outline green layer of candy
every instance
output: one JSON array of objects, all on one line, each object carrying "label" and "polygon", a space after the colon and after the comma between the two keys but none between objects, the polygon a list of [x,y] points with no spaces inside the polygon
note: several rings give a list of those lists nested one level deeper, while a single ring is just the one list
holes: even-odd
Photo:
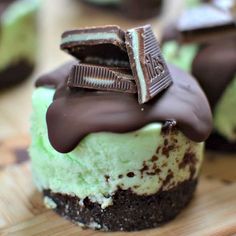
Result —
[{"label": "green layer of candy", "polygon": [[139,34],[135,31],[137,30],[130,30],[129,32],[133,35],[132,40],[132,44],[134,55],[134,59],[136,64],[137,72],[137,73],[139,80],[141,91],[142,101],[146,101],[148,95],[147,92],[147,86],[145,80],[143,71],[140,58],[140,53],[139,55],[140,50],[139,45],[140,45],[138,35]]},{"label": "green layer of candy", "polygon": [[[195,143],[186,138],[182,133],[177,132],[174,136],[178,143],[178,148],[170,152],[169,159],[160,152],[158,155],[158,160],[152,161],[151,160],[158,146],[163,146],[164,138],[161,133],[161,129],[162,125],[158,123],[151,124],[137,131],[123,134],[109,133],[105,132],[89,134],[82,140],[75,150],[66,154],[59,153],[53,149],[49,142],[47,134],[47,128],[45,119],[47,108],[51,104],[54,92],[52,89],[38,88],[33,95],[33,103],[32,126],[31,130],[32,138],[32,143],[30,149],[30,153],[32,160],[32,169],[35,182],[39,190],[46,189],[50,189],[54,192],[58,192],[71,195],[76,196],[83,200],[85,197],[89,197],[91,201],[98,202],[104,207],[112,204],[111,195],[117,190],[118,186],[123,189],[131,189],[138,194],[149,194],[156,193],[162,186],[168,174],[169,168],[173,173],[173,179],[165,186],[163,190],[167,190],[175,186],[176,183],[189,179],[190,175],[189,165],[179,170],[178,164],[182,161],[185,152],[190,150],[195,154],[197,160],[195,178],[198,174],[203,155],[203,143]],[[142,174],[140,170],[143,168],[144,160],[151,171],[154,162],[161,170],[160,174],[154,175]],[[135,176],[131,177],[126,176],[129,172],[133,172]]]},{"label": "green layer of candy", "polygon": [[33,63],[35,59],[35,57],[37,46],[36,21],[36,13],[38,9],[40,4],[39,0],[16,0],[5,10],[1,17],[1,25],[0,48],[0,69],[3,69],[9,65],[23,58]]},{"label": "green layer of candy", "polygon": [[114,33],[84,33],[82,34],[71,34],[64,38],[63,38],[61,43],[63,44],[67,43],[71,43],[81,41],[98,40],[102,40],[100,39],[107,40],[114,40],[121,41],[119,37]]}]

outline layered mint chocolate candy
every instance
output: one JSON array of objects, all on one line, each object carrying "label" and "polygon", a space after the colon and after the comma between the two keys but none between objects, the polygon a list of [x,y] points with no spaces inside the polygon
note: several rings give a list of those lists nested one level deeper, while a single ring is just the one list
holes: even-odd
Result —
[{"label": "layered mint chocolate candy", "polygon": [[22,81],[28,77],[32,73],[35,63],[36,58],[37,40],[37,34],[36,17],[40,2],[37,0],[9,0],[5,1],[0,1],[0,28],[1,32],[0,37],[0,88],[3,88],[14,85]]},{"label": "layered mint chocolate candy", "polygon": [[235,81],[236,75],[236,33],[235,18],[233,8],[233,1],[212,1],[212,3],[204,4],[186,11],[180,19],[177,26],[177,30],[170,41],[164,36],[163,51],[164,55],[168,61],[173,63],[183,69],[192,73],[198,80],[209,100],[214,117],[214,131],[207,143],[207,147],[211,149],[229,152],[236,152],[236,137],[235,133],[236,125],[235,113],[236,99]]},{"label": "layered mint chocolate candy", "polygon": [[[33,95],[32,134],[32,142],[30,150],[34,180],[39,190],[43,192],[45,205],[75,223],[87,227],[107,231],[130,231],[156,227],[174,218],[188,203],[192,197],[196,187],[203,156],[204,141],[208,136],[211,130],[211,113],[206,97],[193,77],[174,66],[166,64],[150,26],[139,27],[125,32],[115,26],[81,29],[76,31],[69,31],[63,34],[61,47],[77,59],[67,63],[53,71],[40,77],[36,83],[36,89]],[[158,85],[166,80],[170,85],[154,94],[149,94],[150,85],[152,81]],[[143,91],[147,91],[147,99],[142,100]],[[144,32],[136,37],[135,32]],[[150,48],[144,45],[149,41]],[[153,48],[149,53],[148,49]]]}]

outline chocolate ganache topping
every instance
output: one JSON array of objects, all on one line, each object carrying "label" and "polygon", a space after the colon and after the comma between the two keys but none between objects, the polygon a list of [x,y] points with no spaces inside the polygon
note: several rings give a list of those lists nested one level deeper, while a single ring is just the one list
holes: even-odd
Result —
[{"label": "chocolate ganache topping", "polygon": [[123,133],[137,130],[148,124],[155,122],[164,122],[170,120],[175,120],[178,128],[189,138],[194,141],[199,142],[206,140],[210,133],[212,126],[212,118],[210,108],[207,100],[203,92],[194,78],[190,75],[172,65],[168,65],[171,74],[173,78],[173,84],[169,89],[155,97],[147,103],[143,104],[139,104],[137,100],[137,94],[122,93],[118,92],[92,90],[83,88],[69,89],[66,83],[70,71],[72,66],[78,64],[78,60],[64,64],[64,65],[52,72],[42,76],[36,81],[36,86],[51,87],[56,89],[53,101],[49,107],[46,116],[49,140],[54,148],[61,153],[66,153],[72,151],[86,135],[96,132],[108,132]]}]

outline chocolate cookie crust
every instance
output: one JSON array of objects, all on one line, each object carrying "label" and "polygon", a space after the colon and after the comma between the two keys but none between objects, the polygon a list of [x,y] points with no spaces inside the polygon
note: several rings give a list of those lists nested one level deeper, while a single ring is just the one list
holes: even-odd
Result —
[{"label": "chocolate cookie crust", "polygon": [[113,204],[104,209],[97,203],[93,203],[87,198],[81,203],[80,199],[76,197],[51,192],[51,190],[44,190],[43,192],[44,196],[49,198],[54,202],[56,207],[54,210],[60,215],[71,220],[75,223],[90,227],[91,228],[100,229],[106,231],[136,231],[156,227],[174,218],[190,201],[197,184],[197,179],[193,180],[188,180],[167,191],[159,191],[158,193],[148,196],[135,194],[130,190],[117,190],[113,197]]}]

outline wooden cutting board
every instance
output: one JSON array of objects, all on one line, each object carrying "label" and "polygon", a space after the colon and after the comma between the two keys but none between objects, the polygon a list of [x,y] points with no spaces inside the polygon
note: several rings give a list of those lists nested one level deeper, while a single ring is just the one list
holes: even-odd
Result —
[{"label": "wooden cutting board", "polygon": [[201,180],[194,198],[188,207],[173,221],[157,229],[130,233],[106,233],[89,230],[85,230],[69,222],[58,216],[52,211],[45,208],[42,203],[41,195],[35,188],[32,182],[29,159],[26,151],[29,143],[29,139],[27,135],[22,137],[15,137],[0,143],[0,235],[32,236],[30,235],[44,236],[52,235],[59,236],[75,235],[84,236],[101,236],[105,235],[124,236],[170,236],[236,236],[236,156],[229,157],[220,155],[217,156],[213,153],[207,154],[206,160],[203,168]]}]

